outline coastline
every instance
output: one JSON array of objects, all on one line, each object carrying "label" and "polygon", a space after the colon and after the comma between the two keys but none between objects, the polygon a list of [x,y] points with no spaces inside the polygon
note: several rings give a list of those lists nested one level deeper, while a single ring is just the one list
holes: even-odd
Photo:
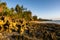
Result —
[{"label": "coastline", "polygon": [[[27,36],[31,38],[31,40],[35,39],[36,40],[60,40],[60,24],[50,23],[39,23],[41,24],[37,23],[30,23],[33,25],[29,27],[29,31],[30,30],[28,35]],[[30,34],[31,34],[31,35],[30,36]],[[33,36],[32,37],[32,35],[33,35]],[[44,37],[44,35],[45,35],[45,36]]]}]

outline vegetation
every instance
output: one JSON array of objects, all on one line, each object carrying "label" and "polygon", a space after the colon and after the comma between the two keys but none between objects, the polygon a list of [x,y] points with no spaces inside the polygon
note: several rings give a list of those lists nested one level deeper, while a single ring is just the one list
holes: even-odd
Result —
[{"label": "vegetation", "polygon": [[35,23],[37,24],[33,23],[30,23],[30,21],[39,21],[42,19],[38,19],[37,16],[32,16],[32,12],[31,11],[26,9],[26,8],[23,7],[23,5],[21,6],[17,4],[15,8],[8,8],[6,3],[5,2],[1,2],[3,3],[0,3],[0,40],[60,40],[60,32],[59,28],[60,30],[60,25],[54,24],[39,24]]}]

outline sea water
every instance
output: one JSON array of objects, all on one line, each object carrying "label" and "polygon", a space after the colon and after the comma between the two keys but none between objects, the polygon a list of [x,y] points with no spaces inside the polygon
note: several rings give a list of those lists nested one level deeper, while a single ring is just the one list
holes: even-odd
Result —
[{"label": "sea water", "polygon": [[52,21],[43,21],[39,23],[51,23],[60,24],[60,20],[54,20]]}]

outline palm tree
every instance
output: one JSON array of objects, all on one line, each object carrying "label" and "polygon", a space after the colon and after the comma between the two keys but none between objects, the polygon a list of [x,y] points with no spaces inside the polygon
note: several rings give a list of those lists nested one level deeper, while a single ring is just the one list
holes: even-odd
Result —
[{"label": "palm tree", "polygon": [[19,13],[21,12],[21,7],[17,4],[15,8],[16,12]]},{"label": "palm tree", "polygon": [[11,8],[11,12],[14,12],[14,8]]},{"label": "palm tree", "polygon": [[15,12],[14,8],[11,8],[9,13],[11,14],[9,15],[13,17],[15,13],[14,10]]}]

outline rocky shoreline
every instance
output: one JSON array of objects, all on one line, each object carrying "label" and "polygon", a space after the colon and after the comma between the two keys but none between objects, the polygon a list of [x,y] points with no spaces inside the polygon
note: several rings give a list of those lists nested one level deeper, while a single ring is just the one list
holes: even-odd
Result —
[{"label": "rocky shoreline", "polygon": [[58,24],[49,23],[45,23],[37,24],[36,23],[32,24],[33,25],[29,28],[29,32],[27,36],[31,37],[31,40],[60,40],[60,25]]},{"label": "rocky shoreline", "polygon": [[[5,38],[6,40],[60,40],[60,24],[53,24],[53,23],[40,23],[40,24],[39,23],[27,23],[27,30],[24,31],[24,34],[22,36],[21,35],[18,35],[16,33],[15,34],[13,34],[13,32],[12,32],[12,35],[9,34],[10,36],[9,37],[7,33],[0,33],[1,35],[0,35],[0,40],[4,40]],[[15,34],[16,34],[16,35]]]}]

